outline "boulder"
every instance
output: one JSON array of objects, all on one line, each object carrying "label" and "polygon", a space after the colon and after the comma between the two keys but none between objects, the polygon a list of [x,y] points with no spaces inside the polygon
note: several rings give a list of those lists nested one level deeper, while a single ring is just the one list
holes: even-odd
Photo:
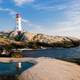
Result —
[{"label": "boulder", "polygon": [[72,63],[67,62],[54,59],[50,59],[46,58],[48,59],[42,58],[41,58],[37,60],[37,64],[31,68],[25,71],[19,76],[19,80],[80,80],[80,66]]}]

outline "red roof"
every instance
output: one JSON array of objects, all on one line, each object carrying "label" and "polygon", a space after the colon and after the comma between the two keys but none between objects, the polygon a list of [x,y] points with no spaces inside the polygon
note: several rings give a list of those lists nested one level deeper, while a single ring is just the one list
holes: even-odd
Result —
[{"label": "red roof", "polygon": [[16,14],[16,18],[19,18],[20,16],[20,14]]}]

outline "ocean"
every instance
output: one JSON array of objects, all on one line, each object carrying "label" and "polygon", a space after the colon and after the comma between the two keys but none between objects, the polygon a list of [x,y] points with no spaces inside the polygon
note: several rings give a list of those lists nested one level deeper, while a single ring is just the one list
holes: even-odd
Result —
[{"label": "ocean", "polygon": [[80,58],[80,47],[76,47],[72,48],[53,48],[45,49],[41,50],[43,49],[39,50],[26,50],[22,51],[23,56],[26,57],[31,57],[35,58],[44,57],[54,58],[59,59],[72,58]]}]

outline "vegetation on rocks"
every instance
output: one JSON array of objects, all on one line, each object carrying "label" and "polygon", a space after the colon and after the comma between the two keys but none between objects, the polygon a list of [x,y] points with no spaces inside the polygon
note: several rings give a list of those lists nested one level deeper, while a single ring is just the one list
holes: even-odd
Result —
[{"label": "vegetation on rocks", "polygon": [[11,57],[14,58],[22,58],[23,57],[21,53],[19,52],[16,52],[12,53]]},{"label": "vegetation on rocks", "polygon": [[15,41],[20,41],[24,40],[24,33],[20,33],[22,34],[17,35],[14,37]]},{"label": "vegetation on rocks", "polygon": [[[28,34],[29,33],[24,34],[26,33],[22,33],[18,35],[14,35],[14,32],[10,33],[8,33],[10,34],[4,37],[2,36],[4,35],[1,35],[0,40],[0,45],[5,47],[6,50],[16,49],[21,48],[33,48],[37,49],[35,48],[48,47],[62,47],[66,48],[75,47],[80,45],[80,40],[76,38],[61,36],[52,36],[41,34],[36,34],[34,35],[30,33]],[[29,38],[30,36],[30,40]]]}]

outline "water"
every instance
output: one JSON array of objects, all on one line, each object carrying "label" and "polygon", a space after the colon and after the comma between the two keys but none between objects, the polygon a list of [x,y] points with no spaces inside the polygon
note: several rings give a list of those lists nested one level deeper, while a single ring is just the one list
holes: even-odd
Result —
[{"label": "water", "polygon": [[24,62],[22,62],[22,67],[20,69],[16,68],[16,63],[18,62],[5,63],[0,62],[0,76],[3,75],[8,76],[19,75],[25,70],[29,68],[33,65],[32,63]]},{"label": "water", "polygon": [[[40,50],[26,50],[22,51],[23,56],[28,57],[38,58],[39,57],[47,57],[60,59],[69,58],[79,58],[80,60],[80,47],[76,47],[74,48],[55,48]],[[16,74],[20,75],[23,71],[33,66],[33,64],[31,63],[23,62],[22,64],[22,68],[21,69],[17,69],[16,66],[16,62],[10,63],[1,63],[0,61],[0,80],[13,80],[17,80],[15,76]],[[6,79],[5,78],[6,75]]]},{"label": "water", "polygon": [[22,54],[27,57],[32,57],[36,58],[41,57],[47,57],[60,59],[69,58],[80,58],[80,47],[76,47],[74,48],[54,48],[42,50],[34,50],[30,51],[30,50],[25,51],[27,50],[22,51]]}]

